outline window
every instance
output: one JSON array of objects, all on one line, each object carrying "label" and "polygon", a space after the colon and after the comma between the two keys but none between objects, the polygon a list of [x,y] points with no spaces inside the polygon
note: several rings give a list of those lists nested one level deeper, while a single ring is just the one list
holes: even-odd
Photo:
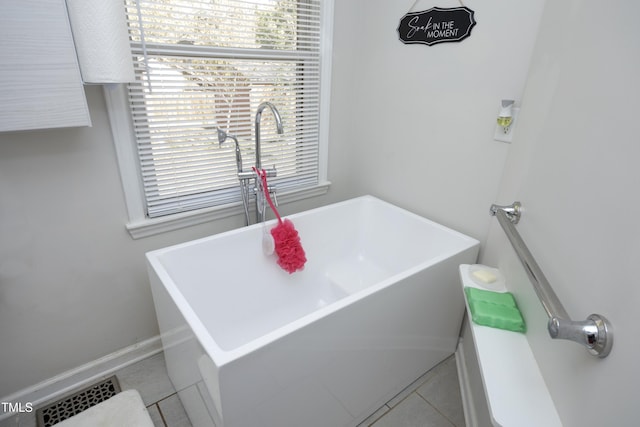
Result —
[{"label": "window", "polygon": [[[217,127],[237,137],[241,146],[244,170],[249,170],[254,163],[254,121],[256,108],[263,101],[272,102],[279,110],[285,129],[285,134],[277,135],[273,118],[268,109],[262,114],[261,133],[262,167],[276,167],[278,172],[271,182],[277,186],[279,195],[317,188],[326,178],[323,156],[321,113],[327,106],[321,107],[321,83],[326,84],[327,64],[322,60],[327,47],[322,33],[325,5],[319,0],[124,0],[137,79],[126,88],[130,133],[135,140],[136,169],[141,189],[142,208],[145,219],[160,219],[205,208],[221,208],[239,205],[241,198],[238,183],[233,141],[218,144]],[[108,103],[112,104],[116,97],[106,89]]]}]

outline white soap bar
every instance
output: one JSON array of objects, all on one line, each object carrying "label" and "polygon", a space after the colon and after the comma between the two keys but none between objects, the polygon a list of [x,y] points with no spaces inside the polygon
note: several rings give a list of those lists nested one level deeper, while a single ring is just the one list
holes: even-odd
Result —
[{"label": "white soap bar", "polygon": [[505,280],[499,269],[480,264],[469,265],[468,276],[471,281],[479,287],[493,291],[504,292],[506,291]]},{"label": "white soap bar", "polygon": [[484,270],[476,270],[471,273],[473,277],[482,282],[486,284],[495,282],[497,279],[496,275],[491,272],[492,271]]}]

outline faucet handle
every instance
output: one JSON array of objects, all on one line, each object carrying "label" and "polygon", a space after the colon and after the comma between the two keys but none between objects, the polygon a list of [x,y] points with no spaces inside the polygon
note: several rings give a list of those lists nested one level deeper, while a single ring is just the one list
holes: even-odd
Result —
[{"label": "faucet handle", "polygon": [[275,186],[268,185],[268,191],[276,207],[280,206],[279,205],[277,198],[277,190]]},{"label": "faucet handle", "polygon": [[266,175],[266,177],[275,177],[277,176],[277,172],[275,164],[269,169],[265,169]]}]

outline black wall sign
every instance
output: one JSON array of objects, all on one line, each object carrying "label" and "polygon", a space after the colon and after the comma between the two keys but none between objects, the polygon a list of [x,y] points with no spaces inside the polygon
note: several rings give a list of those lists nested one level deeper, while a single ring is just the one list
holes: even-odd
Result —
[{"label": "black wall sign", "polygon": [[430,46],[438,43],[449,42],[458,42],[468,37],[476,23],[474,19],[474,12],[467,7],[447,8],[441,8],[435,7],[428,10],[420,12],[410,12],[401,18],[398,30],[400,40],[406,44],[425,44]]}]

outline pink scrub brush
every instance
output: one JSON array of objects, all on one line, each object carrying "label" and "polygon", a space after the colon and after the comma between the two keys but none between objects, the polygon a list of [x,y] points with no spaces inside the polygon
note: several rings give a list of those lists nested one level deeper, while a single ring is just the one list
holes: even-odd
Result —
[{"label": "pink scrub brush", "polygon": [[270,231],[275,243],[275,251],[278,256],[278,265],[290,274],[298,270],[302,270],[307,260],[304,249],[302,247],[299,235],[292,222],[288,219],[282,220],[270,197],[267,184],[266,171],[263,169],[256,172],[261,179],[266,198],[270,206],[278,220],[278,224],[273,228]]}]

